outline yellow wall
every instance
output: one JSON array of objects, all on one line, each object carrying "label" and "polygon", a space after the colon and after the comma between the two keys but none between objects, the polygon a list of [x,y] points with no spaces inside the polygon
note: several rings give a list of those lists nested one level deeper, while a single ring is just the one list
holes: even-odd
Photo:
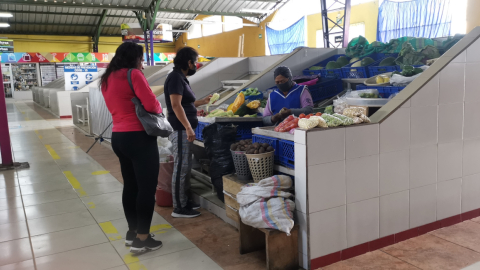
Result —
[{"label": "yellow wall", "polygon": [[478,15],[480,10],[480,1],[476,0],[467,0],[467,10],[466,14],[467,24],[467,28],[466,33],[470,32],[470,31],[477,26],[480,26],[480,16]]},{"label": "yellow wall", "polygon": [[[90,37],[82,36],[59,36],[37,35],[6,35],[7,39],[14,39],[14,51],[17,52],[92,52],[92,43]],[[115,52],[117,47],[122,43],[121,37],[101,37],[99,44],[99,52]],[[158,44],[154,45],[154,52],[174,52],[175,50],[174,43],[166,43],[164,44]]]},{"label": "yellow wall", "polygon": [[[273,19],[274,14],[272,14],[257,27],[244,26],[243,28],[215,35],[193,39],[187,39],[187,33],[185,33],[176,41],[175,46],[177,50],[185,46],[196,48],[200,55],[215,57],[238,57],[239,36],[244,35],[244,57],[261,56],[265,55],[265,25]],[[197,19],[200,20],[208,16],[198,16]],[[244,23],[253,23],[244,19]],[[259,34],[261,34],[262,38],[259,38]],[[197,48],[199,44],[201,48]]]},{"label": "yellow wall", "polygon": [[[377,24],[379,4],[378,0],[375,1],[357,5],[351,6],[350,24],[361,23],[361,22],[365,23],[365,36],[370,43],[376,40]],[[316,34],[317,30],[322,30],[322,19],[321,13],[320,13],[307,16],[307,36],[308,47],[317,47],[316,40]],[[340,13],[340,16],[343,16],[343,10],[338,12],[333,12],[328,14],[328,17],[334,21],[336,21],[337,14]],[[329,28],[334,24],[329,21]],[[477,1],[475,0],[469,0],[472,1]]]}]

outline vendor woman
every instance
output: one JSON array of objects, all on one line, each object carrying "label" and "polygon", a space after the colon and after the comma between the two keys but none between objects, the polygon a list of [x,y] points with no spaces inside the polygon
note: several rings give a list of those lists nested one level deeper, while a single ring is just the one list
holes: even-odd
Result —
[{"label": "vendor woman", "polygon": [[274,91],[270,93],[263,115],[263,119],[264,125],[275,125],[283,120],[291,114],[298,116],[303,113],[307,115],[313,112],[313,104],[312,97],[307,86],[299,85],[292,81],[292,74],[289,68],[285,66],[281,66],[275,69],[274,74],[275,83],[277,87]]}]

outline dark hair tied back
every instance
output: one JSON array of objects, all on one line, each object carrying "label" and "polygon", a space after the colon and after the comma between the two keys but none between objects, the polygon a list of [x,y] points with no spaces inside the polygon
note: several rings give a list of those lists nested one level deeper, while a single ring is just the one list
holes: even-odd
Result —
[{"label": "dark hair tied back", "polygon": [[132,42],[125,42],[118,47],[115,53],[115,55],[112,59],[105,72],[101,77],[100,84],[101,88],[103,85],[106,89],[108,79],[112,72],[125,68],[130,69],[137,68],[139,63],[143,57],[143,48],[142,46]]},{"label": "dark hair tied back", "polygon": [[174,59],[174,64],[175,68],[185,70],[189,69],[188,61],[189,62],[190,60],[192,64],[196,62],[198,55],[198,53],[194,48],[186,46],[188,47],[184,47],[177,51],[176,55]]}]

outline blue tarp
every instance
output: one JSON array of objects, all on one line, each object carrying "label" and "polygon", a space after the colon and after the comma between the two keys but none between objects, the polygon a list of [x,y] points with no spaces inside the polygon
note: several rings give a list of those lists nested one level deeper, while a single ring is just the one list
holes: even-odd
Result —
[{"label": "blue tarp", "polygon": [[296,48],[301,46],[305,46],[305,19],[304,17],[297,21],[291,26],[283,30],[275,30],[267,26],[266,28],[267,40],[271,55],[284,54],[290,53]]},{"label": "blue tarp", "polygon": [[452,13],[451,5],[454,4],[453,0],[415,0],[404,2],[396,2],[385,0],[382,4],[379,9],[377,33],[377,41],[388,42],[392,39],[396,39],[402,37],[422,37],[426,38],[445,37],[451,35]]}]

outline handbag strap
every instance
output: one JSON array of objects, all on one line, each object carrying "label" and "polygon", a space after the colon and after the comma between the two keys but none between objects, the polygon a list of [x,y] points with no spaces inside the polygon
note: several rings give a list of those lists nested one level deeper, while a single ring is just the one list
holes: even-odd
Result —
[{"label": "handbag strap", "polygon": [[136,95],[136,94],[134,90],[131,78],[131,74],[133,70],[134,69],[129,69],[127,73],[127,79],[130,87],[134,94],[135,97]]}]

